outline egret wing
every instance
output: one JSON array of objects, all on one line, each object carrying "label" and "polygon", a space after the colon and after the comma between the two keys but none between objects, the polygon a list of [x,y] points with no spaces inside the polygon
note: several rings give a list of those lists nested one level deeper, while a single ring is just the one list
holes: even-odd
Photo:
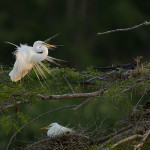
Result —
[{"label": "egret wing", "polygon": [[10,76],[12,81],[16,82],[22,78],[33,68],[34,64],[35,63],[30,63],[30,61],[29,61],[31,56],[29,55],[32,55],[28,53],[28,48],[31,48],[27,46],[22,46],[18,48],[14,53],[14,54],[16,57],[16,62],[15,62],[13,70],[9,73],[9,77]]}]

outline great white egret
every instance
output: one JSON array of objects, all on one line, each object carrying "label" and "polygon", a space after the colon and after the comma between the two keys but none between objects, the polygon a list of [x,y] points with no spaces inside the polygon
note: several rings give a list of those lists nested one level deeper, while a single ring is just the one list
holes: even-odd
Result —
[{"label": "great white egret", "polygon": [[48,56],[48,48],[57,48],[53,45],[51,45],[46,43],[42,41],[35,41],[33,45],[33,47],[26,45],[22,45],[18,46],[12,43],[8,42],[7,43],[11,44],[15,46],[16,46],[17,50],[12,53],[16,56],[16,61],[14,65],[13,69],[9,74],[10,77],[12,81],[16,82],[22,78],[33,68],[39,80],[39,75],[37,74],[40,74],[42,78],[47,78],[42,70],[43,67],[49,74],[50,72],[49,70],[42,61],[46,60],[49,62],[55,63],[55,59],[56,60],[62,61],[61,60],[53,58],[53,57]]},{"label": "great white egret", "polygon": [[75,132],[73,130],[66,127],[64,127],[60,125],[57,123],[51,123],[50,125],[45,127],[41,128],[41,130],[46,129],[48,129],[47,133],[47,137],[48,136],[52,138],[60,137],[64,135],[69,135]]}]

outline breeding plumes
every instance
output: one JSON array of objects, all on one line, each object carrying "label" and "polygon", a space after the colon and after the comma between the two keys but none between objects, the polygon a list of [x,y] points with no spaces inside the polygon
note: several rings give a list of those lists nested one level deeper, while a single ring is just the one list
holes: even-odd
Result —
[{"label": "breeding plumes", "polygon": [[37,74],[40,74],[42,78],[46,78],[46,77],[42,69],[42,68],[47,72],[50,74],[50,70],[45,66],[44,61],[47,61],[52,63],[56,63],[55,60],[61,61],[61,60],[53,58],[53,57],[48,56],[48,49],[55,48],[57,48],[53,45],[51,45],[46,43],[42,41],[36,41],[35,43],[34,41],[33,47],[26,45],[22,45],[18,46],[12,43],[8,42],[7,43],[11,44],[15,46],[16,46],[17,50],[12,53],[16,56],[16,61],[14,65],[13,69],[9,74],[10,77],[12,81],[16,82],[22,78],[33,68],[39,80],[39,75]]},{"label": "breeding plumes", "polygon": [[41,128],[41,130],[46,129],[48,129],[47,133],[47,137],[48,136],[52,138],[60,137],[64,135],[70,135],[74,133],[74,131],[73,130],[66,127],[64,127],[60,125],[57,123],[51,123],[50,125],[45,127]]}]

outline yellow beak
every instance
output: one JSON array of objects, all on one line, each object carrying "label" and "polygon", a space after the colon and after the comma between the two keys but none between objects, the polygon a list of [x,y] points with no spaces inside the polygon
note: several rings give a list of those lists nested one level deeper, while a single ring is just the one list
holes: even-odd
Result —
[{"label": "yellow beak", "polygon": [[50,44],[44,43],[45,45],[49,47],[56,48],[56,46]]},{"label": "yellow beak", "polygon": [[45,126],[47,127],[40,128],[40,130],[45,130],[51,128],[49,126]]}]

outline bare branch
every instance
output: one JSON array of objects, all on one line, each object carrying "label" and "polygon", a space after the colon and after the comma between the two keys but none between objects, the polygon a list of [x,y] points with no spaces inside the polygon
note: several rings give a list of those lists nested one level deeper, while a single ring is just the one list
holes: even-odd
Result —
[{"label": "bare branch", "polygon": [[150,21],[146,21],[138,25],[132,26],[134,27],[120,29],[116,29],[104,32],[100,32],[96,34],[98,35],[102,35],[111,33],[115,32],[119,32],[132,30],[140,27],[150,25]]},{"label": "bare branch", "polygon": [[58,111],[66,109],[68,109],[76,107],[78,105],[69,105],[71,106],[66,106],[51,110],[37,117],[30,121],[26,124],[25,123],[22,127],[21,126],[19,130],[16,130],[18,131],[14,133],[12,137],[11,137],[7,146],[6,150],[8,150],[10,145],[12,141],[21,130],[25,127],[29,125],[35,121],[43,117],[48,114]]},{"label": "bare branch", "polygon": [[[134,125],[130,125],[128,126],[123,128],[115,133],[110,134],[94,141],[96,142],[94,143],[103,143],[103,147],[102,145],[103,148],[106,144],[110,142],[119,136],[124,134],[125,133],[129,132],[132,128],[133,130]],[[106,140],[107,143],[104,143],[102,142],[105,142]]]},{"label": "bare branch", "polygon": [[[78,93],[70,94],[54,95],[44,96],[40,94],[37,95],[41,97],[41,99],[46,100],[57,100],[62,99],[77,98],[85,98],[98,96],[100,94],[106,91],[106,89],[104,89],[102,90],[89,93]],[[11,104],[0,106],[0,111],[4,111],[3,110],[15,107],[17,105],[26,104],[31,102],[31,100],[24,100],[26,101],[19,100],[21,101],[17,101],[13,104]]]},{"label": "bare branch", "polygon": [[56,100],[60,99],[64,99],[77,98],[85,98],[99,96],[97,95],[101,94],[107,90],[105,89],[103,89],[103,90],[91,92],[92,93],[78,93],[70,94],[56,95],[50,95],[44,96],[40,94],[37,95],[40,96],[42,99],[47,100],[52,100],[56,99]]},{"label": "bare branch", "polygon": [[111,145],[111,149],[114,148],[119,145],[128,141],[138,138],[142,138],[143,136],[138,134],[137,135],[133,135],[126,138],[116,143],[112,146]]},{"label": "bare branch", "polygon": [[25,101],[18,101],[13,104],[11,104],[0,106],[0,111],[4,111],[3,110],[11,108],[17,106],[15,105],[25,104],[30,102],[32,101],[27,100]]},{"label": "bare branch", "polygon": [[[120,137],[125,134],[129,132],[131,132],[129,131],[133,128],[132,124],[131,126],[129,126],[126,128],[124,128],[117,133],[113,135],[112,134],[112,139],[109,135],[108,138],[108,140],[99,146],[101,146],[101,148],[102,148],[108,144],[109,143],[113,141],[117,138]],[[98,142],[100,143],[100,139]],[[107,139],[107,136],[106,137]],[[104,139],[103,138],[103,140],[104,140]]]},{"label": "bare branch", "polygon": [[78,105],[76,106],[78,107],[74,107],[73,110],[76,110],[81,107],[87,103],[94,98],[91,97],[87,99]]},{"label": "bare branch", "polygon": [[141,139],[141,143],[140,141],[137,145],[134,146],[134,150],[135,150],[139,149],[143,147],[144,143],[150,134],[150,129],[148,130],[147,130],[143,136],[142,141]]}]

